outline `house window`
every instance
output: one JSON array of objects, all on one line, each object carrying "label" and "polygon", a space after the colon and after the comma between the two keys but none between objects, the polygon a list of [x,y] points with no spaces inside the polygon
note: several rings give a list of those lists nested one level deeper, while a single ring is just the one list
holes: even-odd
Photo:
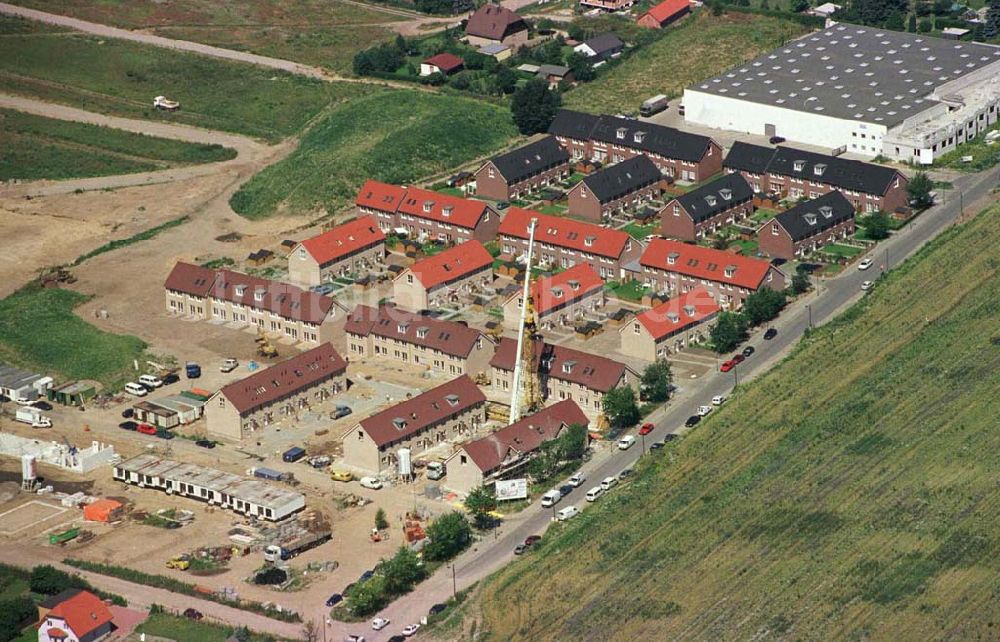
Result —
[{"label": "house window", "polygon": [[772,224],[772,235],[779,235],[779,228],[778,224],[774,223],[776,224]]},{"label": "house window", "polygon": [[412,274],[408,274],[407,277],[407,283],[410,284],[414,283],[414,278]]},{"label": "house window", "polygon": [[299,250],[299,257],[302,261],[306,259],[306,251],[304,247],[300,247]]},{"label": "house window", "polygon": [[680,214],[680,208],[679,204],[674,203],[673,208],[673,215],[675,216],[679,216]]},{"label": "house window", "polygon": [[460,463],[461,465],[465,465],[468,463],[468,459],[466,455],[462,454],[461,456],[460,454]]},{"label": "house window", "polygon": [[634,333],[636,334],[640,334],[641,332],[639,323],[635,323],[633,327]]},{"label": "house window", "polygon": [[220,395],[219,400],[219,404],[218,404],[220,408],[225,408],[225,399],[224,397]]},{"label": "house window", "polygon": [[492,179],[493,178],[495,178],[495,171],[494,167],[490,166],[489,168],[488,166],[488,177]]}]

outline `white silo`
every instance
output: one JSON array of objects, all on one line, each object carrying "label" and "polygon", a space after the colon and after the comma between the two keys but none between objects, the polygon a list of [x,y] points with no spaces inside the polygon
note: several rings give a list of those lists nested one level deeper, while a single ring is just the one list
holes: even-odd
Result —
[{"label": "white silo", "polygon": [[398,472],[401,477],[408,478],[412,475],[412,471],[411,452],[409,448],[400,448],[398,451]]},{"label": "white silo", "polygon": [[29,490],[33,489],[37,481],[37,461],[35,455],[26,454],[21,457],[22,471],[22,489]]}]

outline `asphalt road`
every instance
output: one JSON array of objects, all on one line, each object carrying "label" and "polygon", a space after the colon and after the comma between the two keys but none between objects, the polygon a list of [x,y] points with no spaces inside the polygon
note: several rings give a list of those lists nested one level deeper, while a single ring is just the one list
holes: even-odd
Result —
[{"label": "asphalt road", "polygon": [[[729,373],[714,372],[685,385],[666,406],[649,418],[657,427],[645,439],[645,446],[664,439],[667,433],[685,433],[684,422],[700,405],[709,404],[713,395],[730,395],[737,379],[743,384],[766,371],[793,348],[809,325],[820,326],[864,295],[859,286],[866,280],[876,280],[883,268],[888,270],[900,263],[956,221],[962,213],[961,205],[971,205],[989,195],[991,189],[1000,185],[1000,168],[977,174],[961,176],[953,181],[954,188],[944,195],[945,201],[924,212],[913,222],[876,247],[868,254],[873,260],[873,266],[864,272],[851,267],[836,277],[819,281],[816,289],[787,308],[773,325],[779,334],[772,340],[764,342],[762,329],[753,334],[747,344],[756,347],[756,353]],[[359,633],[372,642],[385,640],[407,624],[420,621],[432,604],[446,601],[455,589],[462,590],[513,560],[513,549],[529,535],[542,534],[553,519],[554,510],[533,505],[509,521],[495,540],[488,535],[472,550],[457,558],[454,569],[449,565],[424,582],[412,593],[396,601],[379,614],[393,623],[378,633],[366,623],[350,625],[334,622],[326,626],[327,640],[340,640],[348,633]],[[588,480],[556,505],[556,510],[572,505],[586,511],[585,492],[605,477],[616,476],[624,469],[634,465],[642,454],[643,442],[639,439],[633,447],[625,451],[615,449],[611,455],[593,460],[582,468]],[[710,417],[692,430],[712,430]]]}]

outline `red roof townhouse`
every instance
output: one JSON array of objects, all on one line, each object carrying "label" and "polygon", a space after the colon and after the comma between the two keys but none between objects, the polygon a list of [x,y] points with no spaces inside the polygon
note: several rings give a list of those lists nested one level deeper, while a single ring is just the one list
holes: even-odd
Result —
[{"label": "red roof townhouse", "polygon": [[422,61],[420,68],[420,76],[428,76],[435,73],[439,73],[446,76],[460,71],[464,65],[463,59],[451,53],[441,53],[430,57]]},{"label": "red roof townhouse", "polygon": [[567,399],[539,411],[480,439],[467,442],[444,462],[447,473],[444,483],[449,489],[467,495],[471,490],[484,484],[522,475],[526,465],[541,445],[561,436],[567,427],[575,424],[589,426],[589,420],[574,401]]},{"label": "red roof townhouse", "polygon": [[419,240],[436,240],[448,243],[459,243],[474,239],[484,243],[495,239],[500,222],[500,217],[493,208],[483,201],[462,198],[414,187],[402,187],[369,180],[363,185],[355,201],[360,213],[373,215],[378,222],[380,228],[384,233],[395,232]]},{"label": "red roof townhouse", "polygon": [[604,280],[615,280],[625,278],[627,265],[631,269],[638,269],[637,261],[642,251],[641,245],[625,232],[571,219],[542,214],[537,211],[511,207],[498,230],[502,256],[508,259],[519,259],[527,253],[530,220],[537,219],[533,263],[543,267],[567,269],[581,263],[588,264]]},{"label": "red roof townhouse", "polygon": [[385,261],[385,236],[372,216],[366,215],[338,225],[323,233],[300,242],[293,247],[288,258],[289,279],[293,282],[308,286],[314,286],[348,274],[363,272],[377,268]]},{"label": "red roof townhouse", "polygon": [[396,304],[404,308],[417,311],[445,305],[458,300],[459,296],[476,294],[491,286],[493,279],[492,263],[494,259],[479,241],[470,241],[447,249],[436,255],[420,260],[399,274],[393,281],[393,299]]},{"label": "red roof townhouse", "polygon": [[640,260],[641,268],[640,281],[656,291],[675,297],[703,286],[722,309],[738,309],[748,295],[765,287],[782,291],[786,286],[785,274],[768,261],[672,240],[654,239],[646,248]]},{"label": "red roof townhouse", "polygon": [[704,341],[708,336],[710,325],[721,309],[705,288],[699,287],[677,297],[672,298],[653,308],[641,313],[620,328],[621,350],[623,354],[650,362],[665,358],[682,350],[690,343]]},{"label": "red roof townhouse", "polygon": [[398,466],[399,449],[408,448],[412,457],[416,458],[424,451],[437,446],[465,438],[486,421],[486,397],[468,375],[461,376],[410,399],[397,404],[364,419],[342,435],[343,451],[343,463],[347,466],[368,472],[380,472]]},{"label": "red roof townhouse", "polygon": [[[572,326],[581,318],[602,308],[605,302],[604,289],[604,282],[589,264],[583,263],[556,274],[536,279],[530,286],[530,293],[538,326],[545,330],[559,326]],[[523,289],[520,288],[502,304],[504,325],[510,328],[518,327],[523,306]]]},{"label": "red roof townhouse", "polygon": [[38,628],[38,642],[93,642],[106,638],[114,629],[113,616],[109,608],[95,595],[85,590],[71,590],[59,595],[62,599],[43,615]]},{"label": "red roof townhouse", "polygon": [[690,0],[666,0],[654,6],[638,18],[637,23],[642,26],[656,29],[663,28],[690,12]]}]

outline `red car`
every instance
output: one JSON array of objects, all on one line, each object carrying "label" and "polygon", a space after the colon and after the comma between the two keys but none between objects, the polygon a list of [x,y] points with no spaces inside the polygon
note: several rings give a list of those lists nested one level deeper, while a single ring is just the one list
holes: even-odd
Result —
[{"label": "red car", "polygon": [[736,365],[737,365],[743,362],[747,358],[743,355],[741,354],[737,354],[732,357],[731,361]]},{"label": "red car", "polygon": [[145,423],[140,423],[137,429],[138,432],[149,435],[156,435],[158,431],[156,427]]},{"label": "red car", "polygon": [[724,362],[720,367],[720,372],[728,372],[737,365],[734,361],[730,360]]},{"label": "red car", "polygon": [[646,435],[654,430],[654,425],[651,423],[644,423],[638,432],[639,435]]}]

